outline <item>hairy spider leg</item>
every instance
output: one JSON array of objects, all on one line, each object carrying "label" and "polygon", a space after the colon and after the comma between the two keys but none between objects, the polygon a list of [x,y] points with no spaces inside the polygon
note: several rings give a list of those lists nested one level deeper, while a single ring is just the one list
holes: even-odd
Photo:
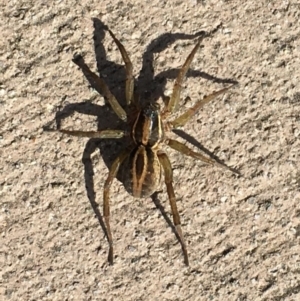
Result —
[{"label": "hairy spider leg", "polygon": [[183,126],[190,120],[192,116],[194,116],[203,105],[209,102],[215,98],[216,97],[224,93],[235,85],[235,84],[232,85],[226,88],[224,88],[211,94],[196,102],[195,105],[190,108],[184,113],[169,123],[172,127],[173,128],[175,128]]},{"label": "hairy spider leg", "polygon": [[166,142],[167,145],[173,149],[187,156],[189,156],[196,159],[206,163],[209,164],[214,164],[215,162],[215,161],[202,155],[201,153],[195,152],[182,143],[178,141],[172,139],[168,139]]},{"label": "hairy spider leg", "polygon": [[119,155],[114,161],[109,171],[109,173],[104,185],[103,200],[103,211],[105,224],[106,224],[109,247],[108,257],[108,261],[112,266],[113,262],[113,242],[110,225],[110,214],[109,195],[109,191],[112,183],[117,174],[120,167],[120,166],[126,158],[130,153],[132,149],[125,149],[124,151],[119,154]]},{"label": "hairy spider leg", "polygon": [[103,139],[107,139],[111,138],[114,139],[118,139],[124,137],[126,134],[126,132],[121,130],[109,130],[89,131],[72,131],[61,129],[57,130],[62,133],[78,137],[98,138]]},{"label": "hairy spider leg", "polygon": [[172,181],[173,183],[173,176],[172,167],[170,161],[168,157],[165,153],[161,152],[158,155],[159,160],[162,166],[164,171],[165,181],[166,186],[172,213],[173,218],[173,222],[181,245],[184,257],[184,261],[187,266],[189,265],[189,261],[188,257],[187,248],[184,239],[181,227],[180,217],[178,212],[175,195],[173,186]]},{"label": "hairy spider leg", "polygon": [[125,111],[121,106],[115,97],[111,92],[109,88],[103,79],[90,70],[88,66],[82,61],[84,60],[73,59],[73,62],[80,67],[85,75],[88,79],[92,80],[99,89],[101,94],[105,97],[111,106],[113,110],[116,114],[121,120],[126,121],[127,119],[127,115]]},{"label": "hairy spider leg", "polygon": [[[120,166],[125,159],[130,154],[131,150],[126,149],[120,153],[113,163],[110,169],[109,174],[106,180],[104,185],[103,200],[103,209],[104,219],[106,227],[107,233],[107,237],[109,245],[108,262],[113,265],[113,243],[110,225],[110,218],[109,195],[109,190],[111,186],[113,180],[116,176]],[[78,131],[58,130],[63,133],[70,135],[79,137],[100,138],[122,138],[125,134],[125,132],[120,130],[114,130],[90,131]]]},{"label": "hairy spider leg", "polygon": [[171,113],[175,112],[178,110],[178,106],[180,98],[181,89],[182,83],[187,72],[194,57],[194,56],[198,49],[203,38],[204,37],[200,38],[195,46],[192,51],[187,58],[185,62],[181,68],[177,77],[174,83],[173,90],[172,94],[167,104],[167,111]]},{"label": "hairy spider leg", "polygon": [[112,32],[112,31],[108,29],[109,34],[110,34],[117,46],[122,56],[123,60],[125,64],[126,76],[126,85],[125,89],[126,101],[128,106],[133,103],[134,103],[134,84],[133,69],[132,62],[131,62],[126,50],[122,43],[118,40]]}]

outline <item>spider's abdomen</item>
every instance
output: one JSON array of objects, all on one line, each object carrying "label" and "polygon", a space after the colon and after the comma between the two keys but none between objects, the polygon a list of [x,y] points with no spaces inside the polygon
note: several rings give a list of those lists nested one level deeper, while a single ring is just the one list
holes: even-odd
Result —
[{"label": "spider's abdomen", "polygon": [[132,137],[134,141],[137,145],[141,145],[149,147],[154,147],[164,138],[164,134],[162,122],[160,113],[160,109],[158,104],[150,104],[146,107],[140,111],[132,128]]},{"label": "spider's abdomen", "polygon": [[125,160],[122,165],[120,170],[121,174],[120,175],[125,188],[131,195],[137,198],[144,198],[149,196],[153,194],[157,189],[160,183],[161,177],[161,165],[158,158],[156,151],[153,151],[150,147],[146,147],[142,145],[135,148]]}]

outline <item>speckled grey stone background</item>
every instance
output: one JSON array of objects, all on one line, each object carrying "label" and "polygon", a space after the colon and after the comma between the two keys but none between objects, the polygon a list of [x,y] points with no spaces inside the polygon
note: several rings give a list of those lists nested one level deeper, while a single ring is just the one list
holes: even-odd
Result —
[{"label": "speckled grey stone background", "polygon": [[[300,8],[299,1],[135,1],[35,1],[1,1],[0,18],[0,228],[0,300],[244,300],[300,300],[300,170],[300,116]],[[162,213],[151,199],[134,200],[117,180],[113,183],[111,193],[111,222],[115,245],[115,265],[107,265],[107,241],[95,213],[98,209],[102,212],[102,189],[111,161],[122,146],[120,142],[92,140],[67,136],[42,130],[48,124],[54,125],[57,112],[72,108],[77,110],[63,120],[62,128],[91,130],[115,124],[114,115],[101,97],[92,89],[79,68],[71,61],[74,54],[81,54],[90,68],[97,73],[97,65],[115,95],[124,102],[124,75],[122,59],[114,42],[102,29],[107,24],[125,46],[134,65],[134,73],[145,85],[147,78],[138,77],[144,60],[153,61],[155,74],[180,67],[195,43],[194,38],[180,39],[186,35],[218,28],[212,36],[205,38],[191,66],[192,71],[183,86],[182,99],[189,95],[193,101],[225,86],[228,79],[239,80],[239,85],[203,108],[183,129],[208,151],[231,167],[241,171],[241,177],[221,168],[206,165],[168,149],[174,172],[174,184],[190,259],[190,267],[184,266],[180,246]],[[164,88],[166,94],[171,92],[173,80],[160,78],[144,95],[156,94],[152,87]],[[171,219],[166,190],[162,184],[158,197],[167,214]]]}]

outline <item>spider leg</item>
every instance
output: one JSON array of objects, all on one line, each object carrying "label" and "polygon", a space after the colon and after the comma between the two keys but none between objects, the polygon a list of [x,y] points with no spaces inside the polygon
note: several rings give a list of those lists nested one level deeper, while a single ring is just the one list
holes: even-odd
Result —
[{"label": "spider leg", "polygon": [[126,132],[121,130],[109,130],[89,131],[72,131],[60,129],[58,131],[62,133],[74,136],[81,137],[97,138],[104,139],[114,138],[116,139],[124,137],[126,134]]},{"label": "spider leg", "polygon": [[108,28],[108,31],[116,44],[122,56],[123,60],[125,64],[126,76],[126,88],[125,92],[127,105],[129,105],[134,102],[134,85],[133,68],[132,64],[125,48],[122,44]]},{"label": "spider leg", "polygon": [[168,139],[166,142],[167,145],[173,149],[187,156],[189,156],[196,159],[206,163],[208,164],[215,165],[224,169],[228,169],[232,172],[239,175],[240,173],[233,169],[228,167],[228,166],[221,164],[213,159],[211,158],[209,158],[201,154],[202,153],[195,152],[188,147],[182,143],[178,141],[172,139]]},{"label": "spider leg", "polygon": [[206,157],[200,153],[195,152],[182,143],[178,141],[172,139],[168,139],[166,142],[167,145],[177,151],[183,154],[191,157],[202,161],[208,164],[215,164],[216,162],[212,159]]},{"label": "spider leg", "polygon": [[198,49],[203,38],[200,38],[195,46],[192,51],[187,58],[185,62],[180,70],[173,87],[173,91],[170,99],[167,105],[167,111],[172,113],[176,111],[177,111],[178,107],[179,99],[180,101],[181,86],[184,78],[187,72],[195,54]]},{"label": "spider leg", "polygon": [[89,67],[84,63],[83,59],[80,56],[73,59],[73,62],[81,68],[83,72],[86,77],[90,82],[95,84],[95,85],[99,90],[98,92],[105,97],[118,117],[122,120],[125,121],[127,120],[127,115],[126,113],[117,100],[113,94],[112,94],[104,80],[89,69]]},{"label": "spider leg", "polygon": [[175,128],[185,125],[189,120],[192,116],[194,116],[201,107],[212,100],[216,97],[224,93],[232,87],[234,86],[234,84],[226,88],[224,88],[211,94],[196,102],[195,105],[190,108],[184,113],[178,117],[174,120],[169,123]]},{"label": "spider leg", "polygon": [[105,223],[107,230],[107,235],[109,246],[108,261],[112,266],[113,262],[113,241],[110,226],[110,215],[109,196],[109,192],[112,182],[116,176],[120,166],[130,152],[130,151],[131,150],[127,149],[121,153],[115,160],[112,165],[110,169],[109,174],[105,182],[104,187],[103,200],[104,198],[103,205],[103,211]]},{"label": "spider leg", "polygon": [[180,218],[177,207],[175,195],[172,183],[173,182],[173,178],[172,167],[170,162],[169,159],[165,153],[159,153],[158,156],[160,162],[163,168],[165,177],[165,182],[172,212],[173,220],[174,224],[182,249],[184,257],[184,262],[188,267],[189,263],[186,245],[183,236],[181,227]]}]

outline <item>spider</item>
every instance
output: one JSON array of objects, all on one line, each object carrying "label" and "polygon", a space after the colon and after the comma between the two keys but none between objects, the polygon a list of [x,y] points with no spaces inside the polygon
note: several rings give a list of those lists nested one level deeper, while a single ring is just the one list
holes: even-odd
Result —
[{"label": "spider", "polygon": [[[131,137],[131,144],[121,152],[113,162],[104,185],[103,200],[103,214],[106,227],[109,246],[108,257],[108,262],[113,265],[113,240],[110,225],[110,215],[109,194],[111,185],[119,171],[123,176],[123,184],[126,190],[135,198],[146,198],[156,192],[161,182],[161,176],[163,172],[175,228],[183,253],[185,265],[189,265],[187,249],[183,235],[173,185],[172,167],[169,159],[162,146],[166,145],[178,152],[209,164],[218,164],[216,161],[190,149],[184,143],[168,138],[167,133],[172,130],[185,125],[198,111],[203,105],[230,89],[233,85],[222,89],[207,96],[200,100],[178,117],[171,121],[166,121],[170,115],[178,110],[182,83],[202,39],[199,39],[180,70],[174,83],[172,95],[164,100],[164,107],[161,111],[159,104],[155,103],[149,103],[141,108],[134,94],[134,84],[133,67],[126,50],[122,44],[107,27],[107,30],[119,49],[125,64],[126,76],[125,90],[126,104],[129,109],[129,114],[123,109],[102,78],[93,73],[87,66],[83,66],[85,72],[100,88],[104,97],[106,98],[113,110],[120,119],[128,123],[131,129],[130,131],[120,130],[74,131],[57,129],[62,133],[79,137],[100,138],[100,139],[113,138],[117,139],[127,136]],[[133,113],[134,119],[130,118]]]}]

